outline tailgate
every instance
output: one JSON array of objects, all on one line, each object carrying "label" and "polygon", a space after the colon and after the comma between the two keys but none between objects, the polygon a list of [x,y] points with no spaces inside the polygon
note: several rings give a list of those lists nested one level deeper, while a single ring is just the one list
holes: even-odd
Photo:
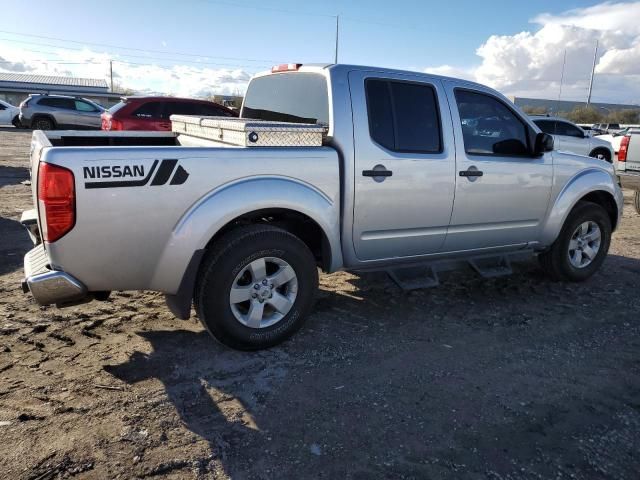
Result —
[{"label": "tailgate", "polygon": [[627,155],[627,159],[625,163],[625,171],[636,171],[640,172],[640,134],[631,134],[628,146]]}]

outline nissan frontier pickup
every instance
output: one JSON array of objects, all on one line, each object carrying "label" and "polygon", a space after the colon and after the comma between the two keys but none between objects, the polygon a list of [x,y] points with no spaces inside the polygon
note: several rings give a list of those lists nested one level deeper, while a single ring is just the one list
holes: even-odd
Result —
[{"label": "nissan frontier pickup", "polygon": [[26,255],[24,288],[41,305],[65,306],[107,297],[112,290],[151,290],[164,293],[169,308],[178,318],[190,318],[192,304],[201,322],[216,339],[233,348],[252,350],[275,346],[299,329],[312,308],[319,272],[384,270],[404,289],[438,284],[438,272],[464,266],[486,277],[509,273],[512,261],[534,256],[553,279],[576,282],[589,278],[601,267],[622,214],[623,198],[611,164],[589,157],[553,151],[553,139],[501,94],[478,83],[421,73],[360,66],[287,64],[253,77],[248,86],[239,121],[293,123],[322,131],[318,145],[299,146],[297,140],[273,146],[258,144],[263,131],[248,132],[247,143],[233,143],[182,132],[106,132],[34,131],[31,149],[31,162],[34,210],[23,213],[23,221],[36,246]]}]

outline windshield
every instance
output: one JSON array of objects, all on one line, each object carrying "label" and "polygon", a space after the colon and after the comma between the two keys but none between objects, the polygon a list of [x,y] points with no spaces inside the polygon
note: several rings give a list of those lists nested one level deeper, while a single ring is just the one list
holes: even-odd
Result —
[{"label": "windshield", "polygon": [[329,106],[326,79],[321,74],[292,72],[293,73],[282,73],[255,78],[249,85],[241,113],[241,118],[247,118],[295,123],[310,123],[328,126],[329,120]]}]

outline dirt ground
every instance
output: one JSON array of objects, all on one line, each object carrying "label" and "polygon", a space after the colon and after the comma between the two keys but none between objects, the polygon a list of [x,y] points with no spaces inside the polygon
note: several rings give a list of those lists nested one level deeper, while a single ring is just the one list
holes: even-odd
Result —
[{"label": "dirt ground", "polygon": [[600,273],[582,285],[549,282],[533,263],[520,266],[513,276],[487,281],[465,273],[451,274],[438,288],[405,294],[380,273],[357,276],[345,272],[323,276],[317,305],[305,328],[292,340],[269,351],[245,354],[227,349],[211,340],[193,316],[189,322],[173,319],[159,294],[114,292],[110,300],[61,310],[38,307],[20,288],[23,255],[31,244],[18,222],[21,211],[31,207],[30,187],[26,186],[30,133],[6,129],[0,134],[0,477],[10,479],[97,478],[231,478],[238,479],[283,478],[550,479],[638,479],[640,466],[640,218],[628,202],[621,228],[616,232],[609,257]]}]

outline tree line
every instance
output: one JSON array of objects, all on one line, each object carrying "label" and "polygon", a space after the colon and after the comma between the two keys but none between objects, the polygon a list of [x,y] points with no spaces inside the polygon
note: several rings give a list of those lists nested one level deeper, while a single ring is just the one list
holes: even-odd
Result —
[{"label": "tree line", "polygon": [[[640,107],[637,109],[623,109],[610,112],[606,114],[595,108],[590,106],[576,106],[573,110],[554,113],[554,116],[565,118],[575,123],[587,124],[604,123],[635,124],[640,123]],[[523,111],[529,115],[541,115],[552,114],[544,107],[524,106]]]}]

